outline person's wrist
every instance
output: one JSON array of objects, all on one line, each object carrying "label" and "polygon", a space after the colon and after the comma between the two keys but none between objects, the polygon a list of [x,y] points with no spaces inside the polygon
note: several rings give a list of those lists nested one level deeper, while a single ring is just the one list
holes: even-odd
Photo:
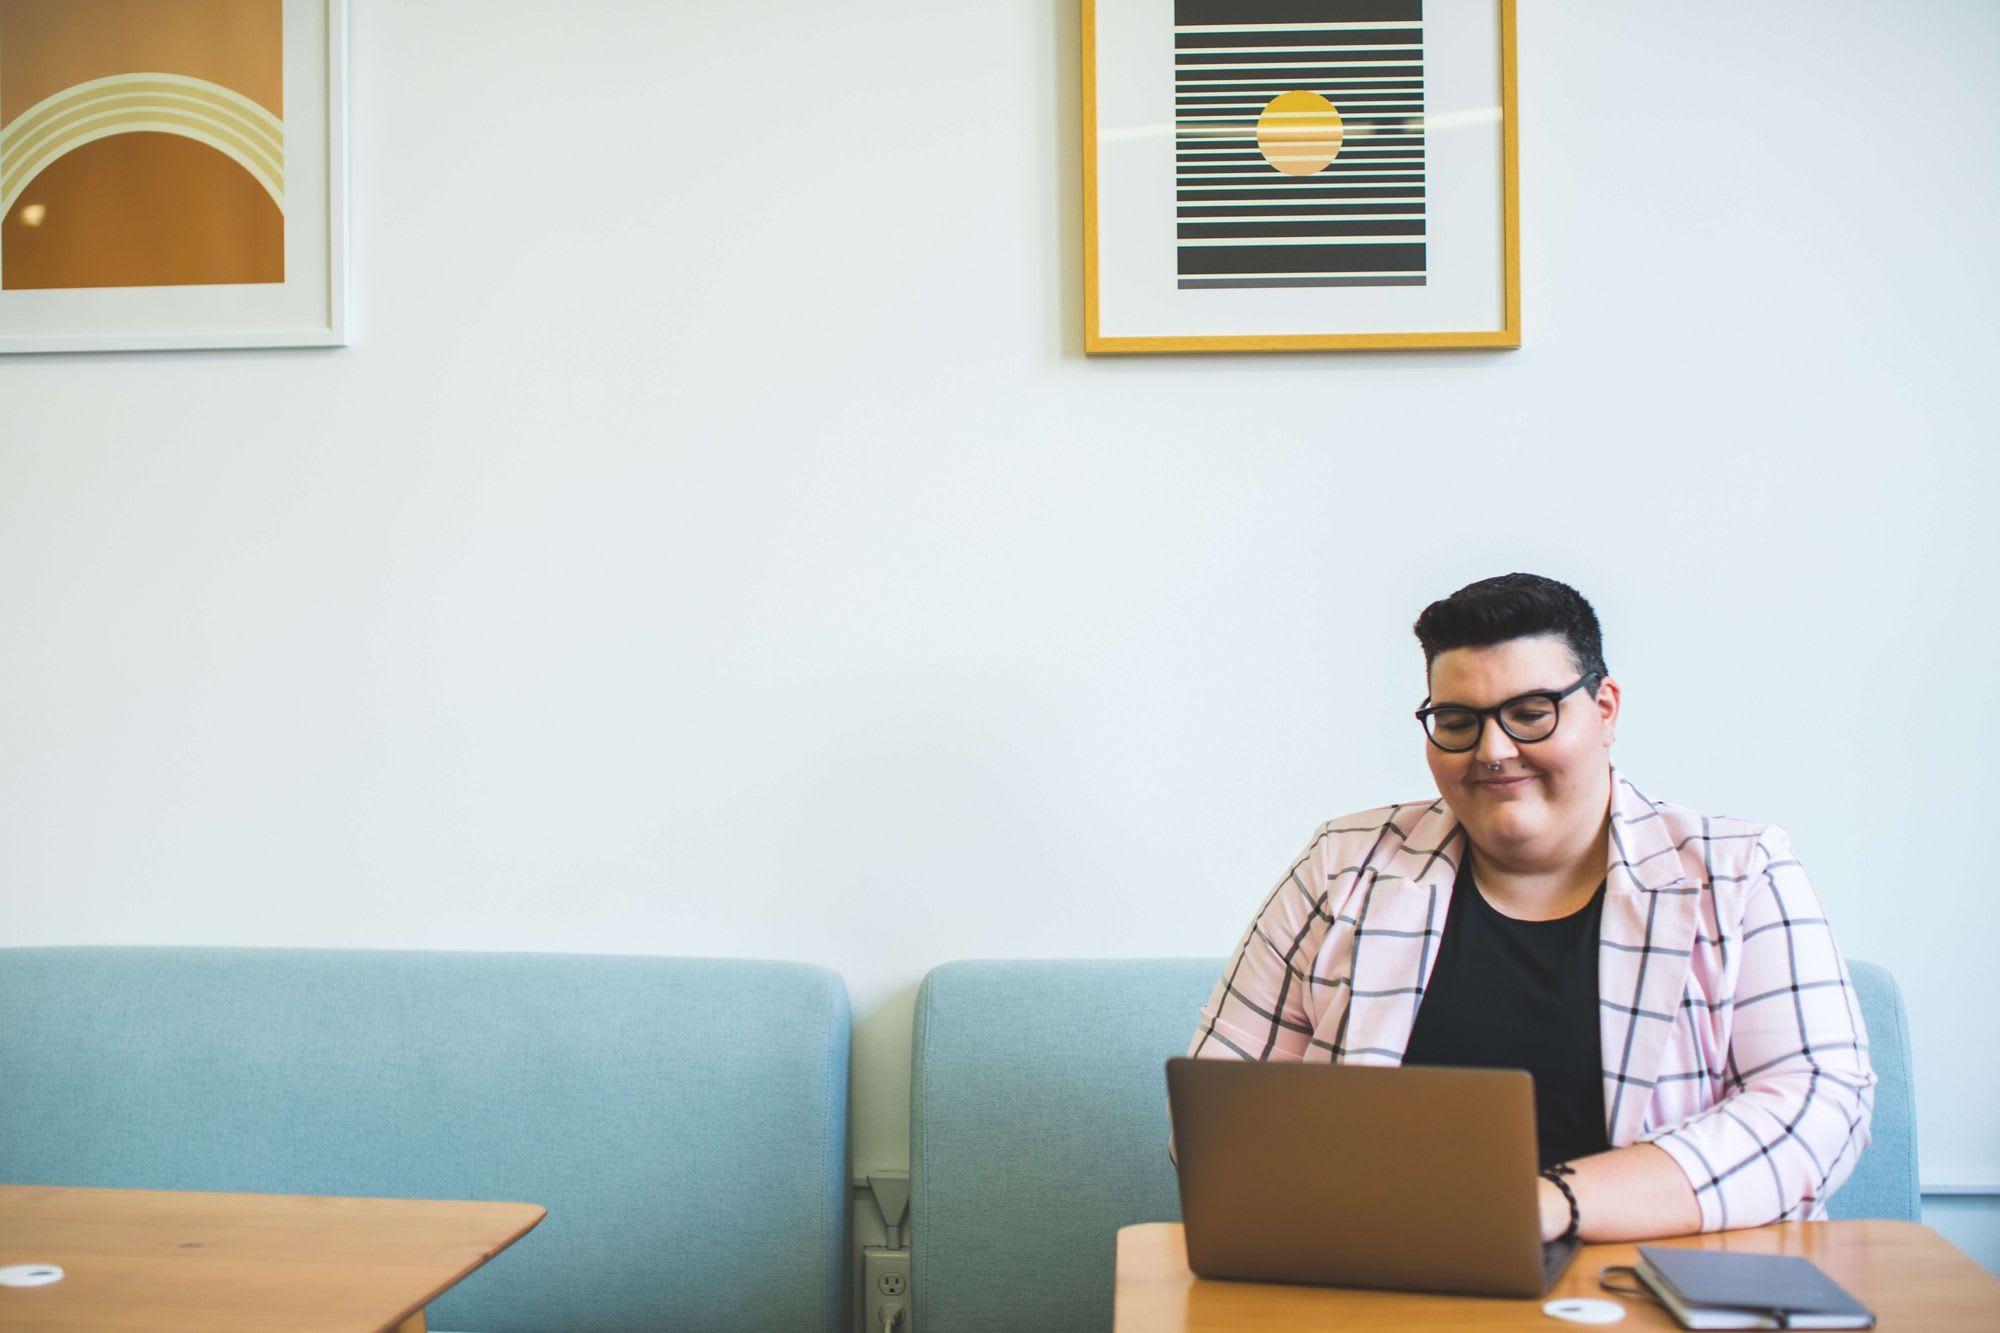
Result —
[{"label": "person's wrist", "polygon": [[1543,1242],[1569,1238],[1577,1233],[1580,1221],[1580,1210],[1572,1189],[1564,1178],[1576,1174],[1565,1162],[1543,1169],[1538,1177]]},{"label": "person's wrist", "polygon": [[1555,1240],[1567,1230],[1569,1221],[1569,1207],[1567,1201],[1551,1180],[1545,1177],[1537,1177],[1541,1240],[1546,1243]]}]

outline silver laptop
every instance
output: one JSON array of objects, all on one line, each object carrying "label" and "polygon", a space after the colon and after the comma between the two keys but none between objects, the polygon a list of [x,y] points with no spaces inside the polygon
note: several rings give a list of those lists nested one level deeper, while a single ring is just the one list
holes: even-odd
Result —
[{"label": "silver laptop", "polygon": [[1576,1253],[1577,1241],[1541,1243],[1532,1080],[1523,1071],[1446,1068],[1384,1068],[1175,1058],[1166,1063],[1189,1265],[1199,1277],[1529,1298],[1545,1293]]}]

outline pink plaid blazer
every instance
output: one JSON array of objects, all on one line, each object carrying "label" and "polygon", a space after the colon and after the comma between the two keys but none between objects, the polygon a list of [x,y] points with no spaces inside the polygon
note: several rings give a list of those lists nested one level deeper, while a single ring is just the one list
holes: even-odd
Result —
[{"label": "pink plaid blazer", "polygon": [[[1607,880],[1598,962],[1604,1099],[1611,1145],[1655,1142],[1681,1166],[1696,1191],[1705,1230],[1823,1217],[1827,1198],[1849,1174],[1867,1142],[1874,1083],[1859,1004],[1825,916],[1782,830],[1652,801],[1614,771]],[[1466,835],[1442,800],[1385,807],[1326,823],[1262,906],[1206,1003],[1191,1056],[1400,1065],[1433,965]]]}]

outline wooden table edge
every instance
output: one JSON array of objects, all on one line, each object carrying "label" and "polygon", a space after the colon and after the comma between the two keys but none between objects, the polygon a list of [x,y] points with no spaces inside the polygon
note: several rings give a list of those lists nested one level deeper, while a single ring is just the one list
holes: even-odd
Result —
[{"label": "wooden table edge", "polygon": [[[491,1208],[514,1208],[528,1210],[526,1221],[504,1239],[483,1253],[477,1263],[412,1304],[384,1326],[383,1333],[427,1333],[426,1310],[434,1301],[464,1281],[536,1227],[547,1215],[547,1208],[542,1205],[516,1201],[468,1200],[441,1200],[425,1199],[411,1202],[453,1203],[469,1203]],[[343,1196],[300,1196],[305,1197],[347,1197]]]}]

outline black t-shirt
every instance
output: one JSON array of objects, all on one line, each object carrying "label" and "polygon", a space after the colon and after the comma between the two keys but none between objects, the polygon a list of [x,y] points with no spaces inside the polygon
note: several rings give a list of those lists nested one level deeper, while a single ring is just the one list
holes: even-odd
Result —
[{"label": "black t-shirt", "polygon": [[1421,1001],[1404,1059],[1404,1064],[1524,1069],[1534,1077],[1539,1158],[1544,1166],[1607,1150],[1599,1032],[1598,944],[1605,889],[1602,883],[1585,907],[1567,917],[1543,922],[1509,918],[1490,905],[1474,884],[1468,855],[1458,874],[1429,985]]}]

